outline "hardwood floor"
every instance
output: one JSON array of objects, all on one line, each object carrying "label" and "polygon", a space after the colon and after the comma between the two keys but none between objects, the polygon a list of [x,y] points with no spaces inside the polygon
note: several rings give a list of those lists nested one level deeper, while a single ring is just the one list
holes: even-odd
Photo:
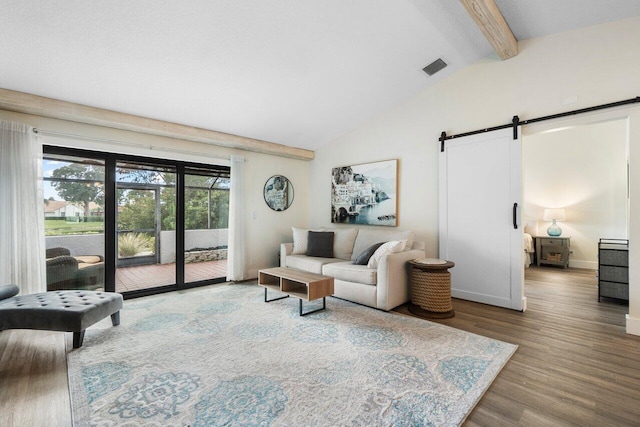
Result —
[{"label": "hardwood floor", "polygon": [[0,332],[0,426],[13,427],[34,426],[71,426],[70,400],[67,379],[66,352],[64,343],[65,333],[57,332],[16,330]]},{"label": "hardwood floor", "polygon": [[[556,426],[569,425],[592,426],[619,426],[640,425],[640,337],[625,334],[624,324],[628,307],[612,299],[598,303],[595,272],[588,270],[545,268],[531,268],[526,271],[526,292],[529,309],[524,313],[454,299],[455,317],[436,322],[519,345],[518,350],[502,371],[466,421],[464,426]],[[71,418],[66,371],[64,333],[34,331],[0,331],[0,426],[70,426]],[[397,311],[408,312],[405,306]]]},{"label": "hardwood floor", "polygon": [[559,426],[563,425],[606,426],[640,425],[640,337],[625,334],[625,315],[629,308],[613,300],[597,303],[597,283],[594,272],[589,270],[546,268],[531,268],[526,271],[525,293],[528,300],[528,309],[524,313],[458,300],[454,300],[455,318],[440,321],[440,323],[519,345],[517,351],[467,420],[466,426],[495,426],[506,425]]}]

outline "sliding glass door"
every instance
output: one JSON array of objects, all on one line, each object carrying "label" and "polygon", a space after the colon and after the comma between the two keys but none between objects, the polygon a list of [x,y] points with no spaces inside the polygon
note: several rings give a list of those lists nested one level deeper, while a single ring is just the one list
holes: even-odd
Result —
[{"label": "sliding glass door", "polygon": [[43,157],[43,180],[44,198],[47,290],[76,289],[103,289],[105,274],[104,252],[105,174],[105,161],[81,156],[70,156],[58,154],[50,154]]},{"label": "sliding glass door", "polygon": [[[55,264],[48,259],[48,282],[55,283],[51,289],[99,289],[120,292],[130,297],[226,281],[229,187],[229,167],[206,165],[45,146],[43,167],[44,179],[48,258],[67,256],[55,261],[59,264],[63,261],[76,266],[55,268],[49,266]],[[77,273],[84,267],[86,274]]]},{"label": "sliding glass door", "polygon": [[190,167],[185,172],[185,185],[184,202],[185,224],[184,239],[185,279],[187,283],[205,280],[210,277],[226,277],[227,264],[229,192],[230,183],[229,174],[224,171],[213,172],[209,170]]},{"label": "sliding glass door", "polygon": [[116,251],[117,255],[116,270],[116,292],[136,291],[179,283],[176,278],[175,236],[176,167],[129,161],[118,161],[116,165],[116,198],[117,202],[116,219]]}]

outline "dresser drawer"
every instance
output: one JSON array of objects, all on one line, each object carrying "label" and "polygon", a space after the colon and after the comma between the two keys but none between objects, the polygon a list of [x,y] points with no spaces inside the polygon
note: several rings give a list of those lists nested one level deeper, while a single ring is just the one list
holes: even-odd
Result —
[{"label": "dresser drawer", "polygon": [[630,299],[629,298],[629,286],[626,284],[605,282],[601,281],[599,284],[599,295],[601,296],[626,300]]},{"label": "dresser drawer", "polygon": [[540,243],[544,246],[564,246],[565,244],[566,239],[550,239],[542,238]]},{"label": "dresser drawer", "polygon": [[628,266],[628,251],[620,250],[601,250],[599,256],[600,254],[600,264],[616,266]]},{"label": "dresser drawer", "polygon": [[624,267],[608,266],[601,265],[599,272],[599,279],[602,281],[617,282],[624,283],[628,283],[628,268]]}]

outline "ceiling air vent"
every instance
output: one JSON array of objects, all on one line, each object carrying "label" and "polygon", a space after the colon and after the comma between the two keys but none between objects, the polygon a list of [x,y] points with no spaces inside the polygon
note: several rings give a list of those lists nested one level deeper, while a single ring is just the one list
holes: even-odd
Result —
[{"label": "ceiling air vent", "polygon": [[427,75],[431,76],[446,67],[448,65],[440,58],[423,68],[423,70]]}]

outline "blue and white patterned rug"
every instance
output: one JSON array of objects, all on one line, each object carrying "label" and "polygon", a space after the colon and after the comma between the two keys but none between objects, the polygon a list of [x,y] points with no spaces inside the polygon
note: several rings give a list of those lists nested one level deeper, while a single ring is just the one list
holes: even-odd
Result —
[{"label": "blue and white patterned rug", "polygon": [[112,327],[108,318],[87,330],[83,347],[68,353],[69,380],[75,426],[95,425],[106,426],[368,426],[389,425],[416,426],[454,426],[462,423],[515,350],[516,346],[441,325],[395,313],[387,313],[333,298],[327,298],[327,310],[302,317],[298,317],[298,300],[293,297],[265,304],[264,290],[253,283],[203,288],[127,301],[121,313],[121,326]]}]

